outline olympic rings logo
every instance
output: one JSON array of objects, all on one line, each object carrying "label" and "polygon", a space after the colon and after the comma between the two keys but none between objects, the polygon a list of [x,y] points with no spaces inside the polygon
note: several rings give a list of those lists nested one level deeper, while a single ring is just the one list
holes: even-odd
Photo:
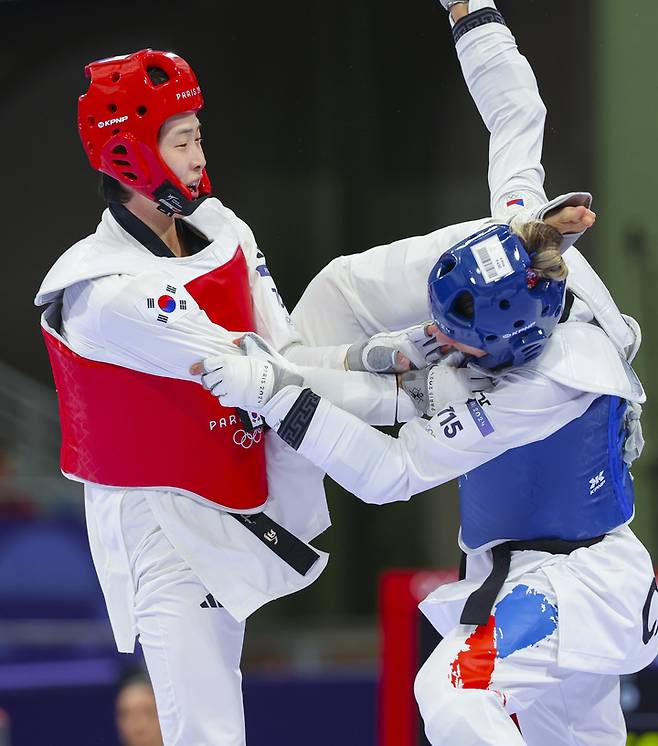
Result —
[{"label": "olympic rings logo", "polygon": [[233,442],[238,445],[246,449],[250,448],[253,444],[257,444],[261,442],[263,430],[260,428],[251,432],[247,432],[241,429],[234,432],[233,437]]}]

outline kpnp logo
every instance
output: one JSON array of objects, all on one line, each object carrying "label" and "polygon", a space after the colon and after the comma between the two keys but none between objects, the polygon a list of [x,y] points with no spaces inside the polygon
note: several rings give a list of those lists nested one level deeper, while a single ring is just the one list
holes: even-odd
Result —
[{"label": "kpnp logo", "polygon": [[101,128],[117,124],[120,124],[124,122],[128,119],[128,115],[123,116],[103,121],[99,121],[97,124],[97,128]]}]

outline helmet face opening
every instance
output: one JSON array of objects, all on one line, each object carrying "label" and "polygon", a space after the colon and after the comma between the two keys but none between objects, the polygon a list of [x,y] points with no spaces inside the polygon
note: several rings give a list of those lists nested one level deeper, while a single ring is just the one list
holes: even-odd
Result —
[{"label": "helmet face opening", "polygon": [[507,225],[491,225],[459,243],[439,258],[428,279],[428,295],[431,316],[441,331],[456,342],[483,350],[487,355],[478,359],[478,365],[492,369],[522,364],[537,357],[542,351],[561,315],[566,282],[533,277],[531,283],[527,277],[532,263],[523,244]]},{"label": "helmet face opening", "polygon": [[[90,82],[88,91],[78,99],[78,126],[82,142],[92,167],[109,175],[158,204],[158,208],[167,214],[190,214],[199,202],[190,189],[182,183],[165,162],[160,153],[158,141],[160,130],[165,121],[174,115],[201,110],[203,98],[195,75],[187,62],[173,53],[147,49],[135,53],[92,62],[84,70]],[[210,181],[204,168],[197,193],[201,199],[211,193]]]},{"label": "helmet face opening", "polygon": [[454,299],[451,305],[450,314],[460,322],[472,325],[474,310],[474,303],[472,294],[467,291],[461,291]]}]

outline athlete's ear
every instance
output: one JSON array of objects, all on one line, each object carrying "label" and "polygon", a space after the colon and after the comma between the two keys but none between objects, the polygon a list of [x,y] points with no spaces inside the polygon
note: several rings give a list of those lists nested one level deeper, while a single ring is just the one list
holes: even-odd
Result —
[{"label": "athlete's ear", "polygon": [[195,375],[200,375],[204,373],[204,365],[203,361],[192,364],[189,370],[190,374]]}]

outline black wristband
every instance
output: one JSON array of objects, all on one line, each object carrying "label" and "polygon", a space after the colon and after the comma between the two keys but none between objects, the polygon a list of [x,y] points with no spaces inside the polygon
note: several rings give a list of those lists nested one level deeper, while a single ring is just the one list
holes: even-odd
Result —
[{"label": "black wristband", "polygon": [[313,417],[320,401],[320,397],[308,388],[303,390],[279,426],[277,434],[290,446],[297,451],[311,423]]},{"label": "black wristband", "polygon": [[496,8],[482,8],[465,16],[456,23],[452,30],[453,36],[455,43],[465,34],[474,29],[489,23],[498,23],[506,26],[503,16]]}]

